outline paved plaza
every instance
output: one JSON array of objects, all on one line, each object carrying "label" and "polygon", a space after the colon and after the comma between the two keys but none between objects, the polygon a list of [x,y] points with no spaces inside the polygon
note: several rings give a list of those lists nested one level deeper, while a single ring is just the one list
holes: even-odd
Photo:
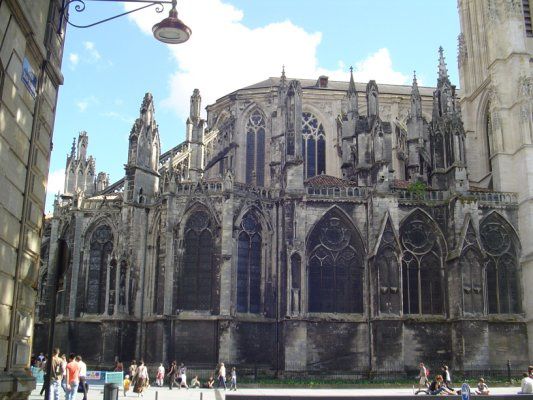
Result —
[{"label": "paved plaza", "polygon": [[[173,389],[172,391],[165,387],[161,388],[151,387],[144,392],[143,400],[223,400],[228,393],[241,395],[243,400],[249,395],[282,395],[305,396],[305,398],[314,398],[342,396],[359,396],[364,397],[409,395],[413,395],[413,390],[409,388],[403,388],[393,389],[389,388],[383,389],[371,389],[367,388],[355,389],[319,389],[309,388],[305,389],[287,388],[246,388],[240,389],[236,392],[232,392],[220,390],[200,389]],[[508,394],[515,394],[521,389],[518,387],[490,387],[491,394],[501,395]],[[95,386],[89,391],[88,400],[98,400],[103,399],[103,386]],[[42,400],[45,396],[39,396],[41,386],[39,385],[30,396],[30,400]],[[125,398],[121,390],[119,398],[121,400],[138,398],[137,394],[131,392]],[[78,394],[75,400],[82,400],[82,394]],[[61,391],[60,396],[60,400],[64,400],[64,395]]]}]

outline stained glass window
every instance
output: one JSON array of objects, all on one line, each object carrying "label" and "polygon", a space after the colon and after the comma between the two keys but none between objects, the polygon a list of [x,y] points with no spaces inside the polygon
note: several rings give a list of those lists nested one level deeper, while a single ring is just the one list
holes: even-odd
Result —
[{"label": "stained glass window", "polygon": [[308,112],[304,112],[302,115],[302,148],[304,163],[304,174],[305,178],[308,178],[325,173],[325,131],[322,124],[318,122],[316,116]]},{"label": "stained glass window", "polygon": [[493,314],[514,313],[520,313],[518,264],[519,255],[516,243],[518,242],[514,231],[506,220],[496,213],[493,213],[485,219],[481,225],[480,230],[482,245],[488,256],[487,271],[487,286],[488,312]]},{"label": "stained glass window", "polygon": [[308,298],[309,312],[363,313],[363,295],[364,249],[359,234],[353,226],[339,210],[333,209],[326,214],[315,226],[309,237],[308,244]]},{"label": "stained glass window", "polygon": [[249,212],[243,218],[241,224],[241,230],[238,237],[237,287],[237,312],[259,313],[261,300],[261,273],[262,247],[261,226],[256,217],[253,213]]},{"label": "stained glass window", "polygon": [[440,314],[444,312],[442,255],[443,240],[435,222],[425,214],[416,210],[400,227],[400,240],[403,252],[402,276],[403,284],[403,314]]},{"label": "stained glass window", "polygon": [[183,266],[179,276],[178,308],[185,310],[210,310],[212,307],[212,289],[214,270],[213,254],[214,238],[213,240],[212,222],[207,212],[202,210],[194,212],[187,221],[184,233],[184,247]]},{"label": "stained glass window", "polygon": [[105,309],[107,274],[107,270],[110,260],[110,256],[113,249],[113,235],[110,227],[106,225],[102,225],[95,229],[91,237],[90,245],[88,273],[86,295],[86,307],[85,311],[88,313],[104,313]]},{"label": "stained glass window", "polygon": [[263,116],[259,111],[255,110],[250,116],[246,128],[246,183],[251,185],[264,186],[265,148],[265,120]]}]

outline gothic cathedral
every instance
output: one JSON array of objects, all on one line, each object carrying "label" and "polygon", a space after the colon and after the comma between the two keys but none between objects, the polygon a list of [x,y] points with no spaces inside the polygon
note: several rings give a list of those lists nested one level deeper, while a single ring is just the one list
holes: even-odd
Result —
[{"label": "gothic cathedral", "polygon": [[235,91],[206,106],[207,118],[202,120],[200,90],[192,93],[185,141],[162,154],[152,95],[146,93],[131,132],[124,177],[111,184],[106,173],[95,174],[95,161],[87,155],[88,135],[82,131],[66,161],[65,194],[57,198],[43,238],[35,346],[45,339],[49,315],[50,277],[54,276],[60,237],[69,243],[69,263],[59,296],[56,342],[63,349],[84,354],[91,365],[110,366],[117,357],[124,361],[141,357],[150,364],[179,360],[201,369],[220,362],[288,373],[335,371],[351,374],[397,371],[400,375],[423,360],[452,365],[455,370],[503,369],[508,358],[513,365],[527,365],[533,350],[533,293],[527,289],[533,281],[533,38],[529,0],[458,0],[461,28],[459,47],[460,90],[450,81],[443,50],[439,48],[436,87],[419,87],[415,75],[411,87],[382,84],[332,81],[326,75],[313,79],[290,79],[284,74]]}]

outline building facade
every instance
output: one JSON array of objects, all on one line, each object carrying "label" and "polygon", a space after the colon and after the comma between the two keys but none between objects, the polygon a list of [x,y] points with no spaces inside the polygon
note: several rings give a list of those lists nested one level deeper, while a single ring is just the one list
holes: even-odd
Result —
[{"label": "building facade", "polygon": [[[61,347],[85,354],[91,365],[111,365],[117,357],[123,360],[143,357],[149,364],[176,359],[197,366],[211,366],[220,361],[288,372],[323,372],[370,373],[388,370],[401,374],[422,360],[451,364],[456,370],[503,369],[507,359],[514,365],[528,364],[527,259],[522,222],[523,196],[483,176],[482,165],[494,164],[492,153],[483,153],[475,139],[482,136],[468,111],[472,91],[481,82],[476,71],[466,74],[467,62],[478,68],[467,47],[472,33],[464,26],[466,8],[490,17],[492,12],[522,21],[521,41],[528,42],[527,7],[519,1],[463,1],[459,2],[463,33],[460,38],[462,95],[449,80],[443,52],[440,48],[436,88],[418,87],[415,75],[412,86],[365,84],[331,81],[325,76],[309,79],[271,78],[227,95],[207,107],[207,118],[202,120],[200,91],[193,92],[184,142],[161,154],[153,97],[146,93],[129,137],[128,159],[123,178],[109,185],[106,173],[96,175],[94,161],[87,155],[88,135],[82,132],[66,161],[65,194],[56,200],[53,216],[48,220],[42,247],[43,266],[39,276],[38,329],[44,330],[49,316],[47,284],[60,237],[69,242],[70,262],[61,293],[56,338]],[[497,114],[489,109],[492,133]],[[530,94],[520,105],[532,107]]]},{"label": "building facade", "polygon": [[35,383],[25,370],[29,366],[31,352],[35,304],[45,197],[58,88],[62,84],[63,78],[60,70],[63,50],[64,32],[57,32],[61,1],[57,0],[1,0],[0,5],[0,188],[0,276],[0,398],[19,398],[28,395]]}]

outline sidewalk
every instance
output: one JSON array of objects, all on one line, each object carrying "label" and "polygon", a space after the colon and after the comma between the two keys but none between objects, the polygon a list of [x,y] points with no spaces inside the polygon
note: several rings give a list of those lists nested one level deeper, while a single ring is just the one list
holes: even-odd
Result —
[{"label": "sidewalk", "polygon": [[[247,395],[293,395],[315,397],[332,396],[366,396],[370,397],[374,396],[413,395],[412,389],[405,388],[391,389],[355,389],[316,389],[310,388],[306,389],[284,388],[267,388],[263,389],[251,388],[240,389],[236,392],[232,392],[213,389],[176,389],[170,390],[166,387],[161,388],[151,387],[144,392],[143,400],[224,400],[226,393],[235,393],[240,395],[245,399]],[[518,387],[490,387],[491,394],[515,394],[521,389]],[[103,386],[95,386],[90,389],[88,396],[88,400],[99,400],[103,399]],[[45,396],[39,396],[41,387],[40,385],[33,391],[29,398],[31,400],[43,400]],[[138,398],[137,394],[130,391],[126,397],[122,396],[124,392],[120,391],[119,400],[134,399]],[[59,400],[64,400],[64,394],[61,390]],[[75,400],[82,400],[82,394],[78,394]]]}]

